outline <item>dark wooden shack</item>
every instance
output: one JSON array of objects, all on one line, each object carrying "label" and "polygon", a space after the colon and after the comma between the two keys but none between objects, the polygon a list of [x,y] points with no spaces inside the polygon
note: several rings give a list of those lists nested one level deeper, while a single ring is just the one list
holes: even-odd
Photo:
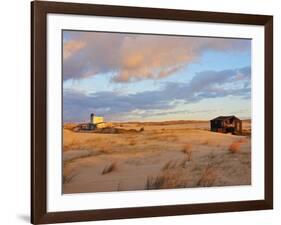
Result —
[{"label": "dark wooden shack", "polygon": [[224,133],[241,134],[242,132],[242,121],[238,118],[234,116],[220,116],[215,118],[210,121],[211,129],[211,131]]}]

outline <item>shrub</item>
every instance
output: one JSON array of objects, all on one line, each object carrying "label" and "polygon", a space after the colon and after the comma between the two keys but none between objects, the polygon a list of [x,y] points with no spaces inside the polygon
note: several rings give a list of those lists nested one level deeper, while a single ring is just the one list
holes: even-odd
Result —
[{"label": "shrub", "polygon": [[234,154],[235,153],[239,152],[240,150],[240,146],[242,142],[239,140],[238,141],[234,141],[229,147],[228,149],[230,153]]}]

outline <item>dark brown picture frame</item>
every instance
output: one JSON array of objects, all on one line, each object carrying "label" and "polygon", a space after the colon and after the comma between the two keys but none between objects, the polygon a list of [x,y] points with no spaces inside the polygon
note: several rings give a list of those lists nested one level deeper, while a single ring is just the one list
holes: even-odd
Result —
[{"label": "dark brown picture frame", "polygon": [[[31,204],[31,223],[36,224],[67,222],[119,219],[126,218],[149,217],[180,215],[208,213],[213,213],[239,211],[273,209],[273,16],[209,12],[164,9],[152,8],[143,8],[85,4],[35,1],[31,3],[31,113]],[[47,54],[46,17],[50,13],[103,16],[167,20],[208,22],[219,23],[260,25],[265,27],[265,85],[265,144],[264,148],[265,154],[265,181],[264,185],[265,191],[265,199],[248,201],[193,204],[141,207],[89,210],[56,212],[47,213],[47,192],[46,188],[47,184],[47,160],[46,156],[47,152],[47,127],[46,122],[48,118],[46,113],[47,107],[47,97],[46,93],[47,87],[46,67]]]}]

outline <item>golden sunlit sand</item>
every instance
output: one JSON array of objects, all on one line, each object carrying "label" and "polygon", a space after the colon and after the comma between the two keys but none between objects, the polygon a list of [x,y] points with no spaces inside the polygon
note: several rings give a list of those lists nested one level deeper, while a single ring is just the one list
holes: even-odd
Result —
[{"label": "golden sunlit sand", "polygon": [[213,132],[209,131],[210,127],[210,121],[173,121],[150,123],[134,122],[128,123],[113,123],[113,127],[128,130],[134,130],[138,132],[112,134],[108,133],[80,132],[73,131],[74,124],[64,124],[63,135],[63,193],[103,192],[114,191],[144,190],[170,188],[184,188],[238,185],[251,185],[251,120],[243,120],[243,136]]}]

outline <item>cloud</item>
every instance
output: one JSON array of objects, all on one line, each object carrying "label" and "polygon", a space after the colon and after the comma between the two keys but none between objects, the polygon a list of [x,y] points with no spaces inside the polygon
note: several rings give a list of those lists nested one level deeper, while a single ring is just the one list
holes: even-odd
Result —
[{"label": "cloud", "polygon": [[202,54],[207,50],[220,51],[244,51],[250,49],[250,40],[218,38],[208,38],[159,35],[148,35],[115,33],[64,31],[65,39],[63,45],[64,52],[63,71],[64,80],[73,79],[79,79],[99,74],[110,73],[114,74],[112,80],[115,82],[132,82],[147,79],[159,79],[170,75],[199,59]]},{"label": "cloud", "polygon": [[76,121],[87,120],[90,113],[94,112],[104,116],[109,120],[119,120],[123,116],[125,120],[129,118],[136,118],[155,115],[156,116],[163,115],[161,112],[175,111],[175,108],[179,105],[198,102],[204,99],[232,96],[238,96],[242,98],[250,98],[251,92],[251,67],[246,67],[244,68],[234,69],[219,71],[205,71],[195,74],[192,80],[186,83],[167,83],[161,89],[152,91],[146,91],[127,95],[114,92],[115,91],[106,91],[90,94],[86,94],[69,90],[64,90],[63,103],[64,121]]},{"label": "cloud", "polygon": [[[200,110],[170,110],[168,109],[163,111],[157,110],[137,110],[133,111],[133,118],[131,119],[135,120],[150,117],[166,116],[175,115],[188,115],[193,114],[208,113],[220,111],[218,109]],[[126,118],[126,114],[120,116],[126,120],[129,118]]]},{"label": "cloud", "polygon": [[65,43],[64,42],[63,53],[63,59],[66,60],[70,57],[74,55],[77,52],[82,49],[86,46],[86,43],[81,41],[77,41],[71,40],[69,41]]}]

